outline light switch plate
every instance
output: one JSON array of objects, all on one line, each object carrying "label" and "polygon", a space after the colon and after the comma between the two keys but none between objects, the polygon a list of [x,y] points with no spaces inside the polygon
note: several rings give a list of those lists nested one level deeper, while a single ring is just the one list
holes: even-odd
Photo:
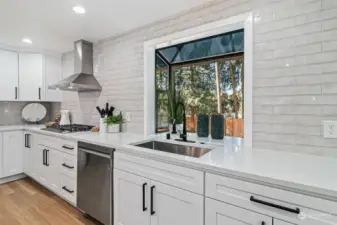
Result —
[{"label": "light switch plate", "polygon": [[323,121],[324,138],[337,138],[337,121]]}]

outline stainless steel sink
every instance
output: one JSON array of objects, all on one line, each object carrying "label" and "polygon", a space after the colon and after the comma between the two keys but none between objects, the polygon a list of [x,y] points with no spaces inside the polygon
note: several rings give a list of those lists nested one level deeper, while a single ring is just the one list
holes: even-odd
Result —
[{"label": "stainless steel sink", "polygon": [[193,157],[198,158],[212,150],[213,149],[206,148],[202,148],[191,146],[181,145],[168,143],[155,141],[148,141],[150,142],[145,142],[140,144],[136,144],[134,145],[139,147],[166,152],[176,154]]}]

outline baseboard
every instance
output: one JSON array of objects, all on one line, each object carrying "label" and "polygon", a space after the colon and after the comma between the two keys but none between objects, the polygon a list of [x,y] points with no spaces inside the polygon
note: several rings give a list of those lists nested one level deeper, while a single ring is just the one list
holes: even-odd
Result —
[{"label": "baseboard", "polygon": [[0,184],[2,184],[18,180],[26,177],[27,176],[23,173],[22,173],[20,174],[19,174],[7,177],[1,178],[0,179]]}]

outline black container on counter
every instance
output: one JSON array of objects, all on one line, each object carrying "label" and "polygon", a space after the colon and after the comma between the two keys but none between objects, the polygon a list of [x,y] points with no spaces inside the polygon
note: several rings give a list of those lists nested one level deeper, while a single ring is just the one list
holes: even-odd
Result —
[{"label": "black container on counter", "polygon": [[224,137],[224,128],[225,130],[224,123],[224,116],[222,115],[212,115],[211,118],[211,135],[212,139],[223,139]]},{"label": "black container on counter", "polygon": [[197,129],[197,133],[198,137],[208,137],[209,133],[209,116],[205,114],[200,114],[199,116],[198,114]]}]

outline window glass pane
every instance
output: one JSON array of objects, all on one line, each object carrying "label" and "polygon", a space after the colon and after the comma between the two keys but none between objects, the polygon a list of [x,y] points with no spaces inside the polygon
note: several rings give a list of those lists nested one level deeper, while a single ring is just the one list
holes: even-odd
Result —
[{"label": "window glass pane", "polygon": [[168,121],[168,94],[167,92],[157,91],[156,98],[156,115],[157,113],[156,120],[156,131],[157,133],[160,132],[168,131],[169,124]]},{"label": "window glass pane", "polygon": [[244,51],[244,31],[242,30],[232,32],[223,34],[195,41],[181,44],[158,50],[166,59],[169,63],[177,63],[186,62],[199,59],[208,58],[216,56],[226,55],[231,53],[242,52]]},{"label": "window glass pane", "polygon": [[156,90],[168,90],[168,88],[169,80],[168,82],[169,77],[168,70],[168,66],[159,58],[161,57],[156,56]]}]

